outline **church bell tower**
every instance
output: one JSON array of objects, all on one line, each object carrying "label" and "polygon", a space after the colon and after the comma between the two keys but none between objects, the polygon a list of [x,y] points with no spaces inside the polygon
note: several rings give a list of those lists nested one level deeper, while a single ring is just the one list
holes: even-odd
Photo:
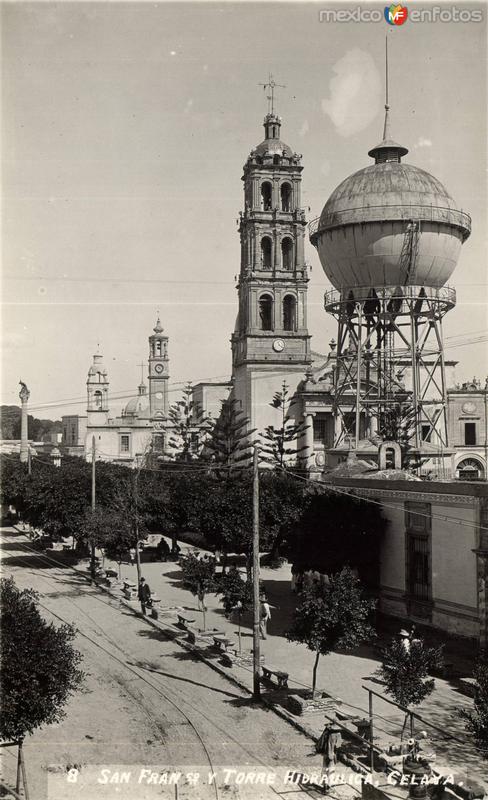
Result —
[{"label": "church bell tower", "polygon": [[168,352],[168,338],[164,333],[159,317],[153,330],[154,332],[149,338],[149,393],[150,411],[151,417],[166,417],[168,410],[169,355]]},{"label": "church bell tower", "polygon": [[250,154],[244,166],[244,210],[240,214],[241,263],[238,284],[239,311],[232,339],[232,354],[235,395],[240,401],[241,409],[250,418],[252,427],[260,424],[258,406],[271,402],[276,382],[278,387],[285,381],[291,386],[294,381],[287,376],[297,372],[302,376],[311,361],[309,336],[307,326],[307,291],[308,277],[304,254],[304,244],[306,224],[305,213],[301,206],[301,157],[281,140],[281,118],[274,113],[274,81],[270,77],[269,109],[264,121],[265,139]]}]

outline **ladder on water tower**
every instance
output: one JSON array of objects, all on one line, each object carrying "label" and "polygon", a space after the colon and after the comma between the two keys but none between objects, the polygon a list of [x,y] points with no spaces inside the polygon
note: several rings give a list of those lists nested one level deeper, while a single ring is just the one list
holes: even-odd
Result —
[{"label": "ladder on water tower", "polygon": [[405,232],[400,259],[400,265],[401,273],[405,275],[404,285],[411,285],[415,283],[415,278],[417,262],[419,240],[420,222],[411,220],[407,225]]}]

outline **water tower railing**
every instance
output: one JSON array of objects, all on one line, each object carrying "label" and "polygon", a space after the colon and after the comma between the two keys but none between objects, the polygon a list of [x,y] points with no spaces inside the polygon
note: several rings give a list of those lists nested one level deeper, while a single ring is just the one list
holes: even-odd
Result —
[{"label": "water tower railing", "polygon": [[348,224],[354,224],[372,222],[383,222],[400,220],[442,223],[460,228],[463,233],[463,239],[467,238],[471,230],[471,218],[469,214],[452,208],[433,205],[380,204],[363,206],[340,210],[317,217],[309,223],[309,236],[311,240],[322,231]]},{"label": "water tower railing", "polygon": [[[386,302],[402,300],[401,307],[395,310],[397,315],[405,314],[410,315],[412,308],[412,302],[427,301],[417,308],[419,313],[423,310],[426,312],[434,306],[438,310],[444,312],[455,306],[456,302],[456,290],[450,286],[434,287],[409,285],[405,286],[396,286],[374,287],[368,286],[357,286],[345,287],[341,290],[333,289],[324,293],[324,306],[327,311],[337,313],[340,309],[352,304],[378,301],[381,306]],[[375,295],[371,296],[373,290]]]}]

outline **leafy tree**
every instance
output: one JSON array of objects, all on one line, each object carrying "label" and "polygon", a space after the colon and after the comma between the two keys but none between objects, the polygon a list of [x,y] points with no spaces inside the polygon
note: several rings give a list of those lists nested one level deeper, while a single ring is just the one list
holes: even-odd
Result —
[{"label": "leafy tree", "polygon": [[241,651],[241,634],[242,618],[243,614],[251,608],[253,603],[253,590],[252,583],[248,580],[244,581],[237,567],[233,566],[227,573],[223,573],[218,579],[217,584],[217,593],[222,595],[221,600],[224,606],[225,613],[228,615],[233,611],[236,613],[238,622],[238,630],[239,652]]},{"label": "leafy tree", "polygon": [[260,525],[265,533],[270,552],[269,556],[270,562],[274,559],[281,546],[293,536],[310,502],[311,494],[307,484],[299,480],[287,471],[283,473],[278,471],[265,470],[260,473]]},{"label": "leafy tree", "polygon": [[479,663],[474,671],[475,685],[474,706],[472,710],[461,709],[461,715],[466,721],[466,729],[474,736],[475,742],[484,757],[488,759],[488,661],[484,660]]},{"label": "leafy tree", "polygon": [[147,527],[161,529],[170,532],[174,527],[174,520],[171,494],[172,490],[170,473],[160,471],[142,470],[139,479],[139,508]]},{"label": "leafy tree", "polygon": [[242,579],[240,572],[235,565],[227,572],[223,573],[218,577],[217,586],[217,594],[221,594],[221,601],[224,606],[225,613],[228,615],[238,602],[242,602],[243,610],[252,603],[252,586],[249,582]]},{"label": "leafy tree", "polygon": [[215,463],[227,468],[249,466],[251,457],[251,446],[249,439],[256,429],[251,429],[249,419],[239,410],[237,399],[231,396],[221,402],[221,411],[205,443],[204,452],[205,456]]},{"label": "leafy tree", "polygon": [[183,391],[183,398],[171,406],[168,412],[168,417],[172,425],[171,433],[168,444],[176,450],[175,460],[190,463],[199,457],[202,444],[205,440],[209,429],[210,421],[204,414],[200,406],[193,399],[193,386],[188,382]]},{"label": "leafy tree", "polygon": [[[406,709],[419,704],[433,691],[436,682],[428,676],[432,669],[442,667],[443,659],[443,647],[428,647],[422,639],[411,637],[407,640],[392,639],[391,643],[381,651],[382,663],[376,673],[385,682],[385,691],[392,696],[397,703]],[[409,715],[407,712],[405,719],[402,735]]]},{"label": "leafy tree", "polygon": [[34,527],[38,527],[55,539],[77,535],[77,521],[90,503],[91,493],[91,479],[89,465],[80,458],[67,459],[60,468],[34,461],[31,478],[26,485],[25,506],[24,516]]},{"label": "leafy tree", "polygon": [[33,590],[19,590],[12,578],[3,578],[0,582],[0,606],[2,641],[0,669],[2,704],[3,712],[0,719],[0,737],[5,741],[17,741],[20,748],[25,737],[41,726],[58,722],[64,715],[64,707],[69,697],[79,686],[84,678],[83,672],[77,668],[81,660],[81,654],[71,646],[76,632],[71,625],[66,624],[56,627],[42,618],[36,606],[37,596]]},{"label": "leafy tree", "polygon": [[120,575],[120,565],[124,555],[130,547],[135,546],[136,539],[132,519],[122,512],[100,507],[93,509],[87,508],[84,513],[78,520],[78,538],[84,540],[90,548],[91,554],[91,570],[92,578],[95,578],[95,547],[103,548],[108,557],[118,561]]},{"label": "leafy tree", "polygon": [[303,512],[296,525],[291,526],[286,538],[288,546],[288,557],[299,572],[312,568],[326,574],[338,572],[345,565],[357,569],[360,579],[370,591],[376,591],[379,580],[379,564],[381,543],[387,524],[381,507],[358,498],[324,491],[320,486],[310,486],[303,505]]},{"label": "leafy tree", "polygon": [[262,460],[282,469],[286,469],[296,464],[297,455],[304,450],[306,446],[298,447],[298,439],[309,425],[304,421],[298,423],[293,420],[290,412],[295,402],[290,398],[288,385],[284,382],[280,392],[276,392],[270,405],[281,412],[280,427],[269,425],[261,435],[260,453]]},{"label": "leafy tree", "polygon": [[189,554],[181,563],[181,567],[183,574],[183,582],[194,596],[197,596],[202,606],[203,622],[203,628],[205,631],[205,597],[207,593],[215,591],[216,587],[215,568],[214,562],[207,559],[199,559],[193,554]]},{"label": "leafy tree", "polygon": [[331,577],[329,583],[325,585],[317,583],[304,590],[300,597],[300,601],[296,610],[292,626],[286,634],[288,641],[305,644],[316,655],[313,669],[312,694],[315,698],[317,670],[320,655],[326,655],[336,649],[351,650],[373,636],[374,632],[368,620],[375,606],[374,601],[362,599],[361,584],[349,568],[345,568],[338,574]]},{"label": "leafy tree", "polygon": [[20,459],[9,456],[2,455],[0,458],[0,501],[2,505],[13,505],[18,512],[23,514],[25,506],[26,494],[27,487],[29,480],[26,465],[21,463]]}]

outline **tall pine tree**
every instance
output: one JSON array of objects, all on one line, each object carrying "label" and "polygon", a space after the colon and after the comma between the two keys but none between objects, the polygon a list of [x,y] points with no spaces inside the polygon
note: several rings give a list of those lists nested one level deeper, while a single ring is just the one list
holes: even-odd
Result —
[{"label": "tall pine tree", "polygon": [[207,458],[216,464],[226,468],[231,468],[249,466],[252,455],[250,437],[255,433],[255,429],[250,429],[250,420],[239,410],[237,399],[231,396],[221,402],[221,412],[205,443],[204,453]]},{"label": "tall pine tree", "polygon": [[199,404],[193,400],[193,386],[188,382],[183,391],[183,398],[172,405],[168,412],[168,417],[172,425],[169,441],[170,446],[175,450],[175,460],[188,463],[194,461],[199,457],[203,445],[207,437],[211,422],[209,418],[204,414]]},{"label": "tall pine tree", "polygon": [[304,421],[297,423],[291,415],[291,410],[295,402],[290,398],[288,385],[284,382],[280,392],[276,392],[270,405],[281,412],[280,426],[269,425],[260,436],[260,447],[262,460],[274,466],[284,469],[296,466],[297,455],[304,450],[307,446],[298,446],[299,439],[309,425]]}]

